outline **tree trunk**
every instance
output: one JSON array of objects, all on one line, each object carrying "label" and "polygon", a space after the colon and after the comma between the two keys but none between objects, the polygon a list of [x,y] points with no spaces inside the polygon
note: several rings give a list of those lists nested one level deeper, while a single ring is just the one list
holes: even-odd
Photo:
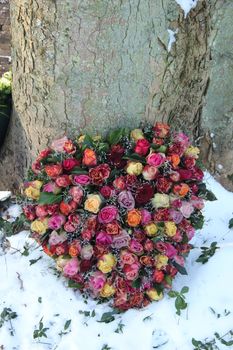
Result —
[{"label": "tree trunk", "polygon": [[[63,1],[49,0],[11,0],[12,46],[14,85],[13,92],[16,113],[14,114],[10,133],[1,155],[2,174],[1,181],[1,188],[16,188],[34,156],[55,137],[61,136],[65,133],[74,134],[87,131],[93,133],[105,133],[108,129],[123,126],[135,127],[143,120],[164,120],[187,132],[201,143],[205,162],[212,172],[220,176],[220,181],[230,188],[231,184],[227,177],[233,173],[232,129],[233,115],[232,101],[233,83],[231,78],[233,49],[231,44],[233,33],[231,22],[233,7],[231,0],[201,0],[185,19],[183,12],[174,0],[69,0]],[[168,50],[168,29],[177,31],[175,44]]]}]

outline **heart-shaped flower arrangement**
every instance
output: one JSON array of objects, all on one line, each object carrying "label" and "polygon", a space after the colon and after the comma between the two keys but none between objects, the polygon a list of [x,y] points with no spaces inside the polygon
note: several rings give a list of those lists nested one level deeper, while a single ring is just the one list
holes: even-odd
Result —
[{"label": "heart-shaped flower arrangement", "polygon": [[180,132],[172,132],[167,124],[157,123],[153,126],[146,125],[140,129],[131,130],[119,129],[112,132],[105,138],[84,135],[72,141],[66,137],[53,142],[50,148],[43,150],[31,167],[28,181],[24,183],[25,204],[23,210],[26,220],[30,221],[32,235],[42,246],[45,252],[55,260],[59,271],[68,279],[69,286],[79,289],[83,293],[101,301],[113,299],[113,306],[121,310],[146,306],[151,301],[163,298],[163,290],[171,288],[172,280],[178,272],[185,274],[184,259],[192,247],[188,242],[193,236],[196,228],[201,228],[203,224],[203,198],[207,199],[212,196],[203,183],[203,173],[197,165],[199,149],[191,145],[187,136]]}]

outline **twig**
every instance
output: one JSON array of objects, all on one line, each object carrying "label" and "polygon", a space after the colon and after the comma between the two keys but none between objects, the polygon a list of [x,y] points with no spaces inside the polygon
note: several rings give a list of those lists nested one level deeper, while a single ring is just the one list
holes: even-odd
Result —
[{"label": "twig", "polygon": [[23,290],[24,290],[23,281],[21,278],[20,274],[17,272],[16,272],[18,280],[19,280],[20,284],[20,289]]}]

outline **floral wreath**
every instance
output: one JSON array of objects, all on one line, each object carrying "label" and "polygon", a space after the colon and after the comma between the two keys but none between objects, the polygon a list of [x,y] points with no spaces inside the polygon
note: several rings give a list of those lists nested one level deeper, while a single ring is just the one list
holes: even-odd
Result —
[{"label": "floral wreath", "polygon": [[178,272],[185,274],[184,261],[192,246],[189,242],[197,229],[202,227],[204,220],[201,210],[210,193],[203,182],[203,172],[198,166],[199,149],[191,145],[188,137],[182,132],[172,132],[167,124],[157,122],[154,126],[147,124],[131,131],[124,129],[113,130],[106,138],[83,135],[74,140],[64,137],[53,142],[50,147],[41,152],[29,171],[28,179],[24,184],[25,203],[23,207],[25,218],[30,224],[32,235],[41,245],[45,253],[55,260],[57,269],[68,279],[68,285],[100,301],[111,300],[114,307],[120,310],[145,307],[152,301],[162,299],[164,289],[170,289],[173,279]]}]

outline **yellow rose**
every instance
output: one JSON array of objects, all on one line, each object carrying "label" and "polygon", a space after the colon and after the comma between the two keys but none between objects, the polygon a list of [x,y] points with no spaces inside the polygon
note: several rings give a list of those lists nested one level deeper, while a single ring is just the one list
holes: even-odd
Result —
[{"label": "yellow rose", "polygon": [[177,230],[177,228],[174,222],[170,221],[166,222],[165,223],[165,232],[167,236],[171,237],[175,235]]},{"label": "yellow rose", "polygon": [[158,269],[160,269],[166,266],[168,262],[168,257],[166,255],[158,254],[155,258],[155,267]]},{"label": "yellow rose", "polygon": [[140,139],[144,139],[144,135],[142,130],[140,129],[136,129],[132,130],[130,135],[133,140],[136,141]]},{"label": "yellow rose", "polygon": [[157,234],[158,228],[156,224],[154,223],[150,223],[148,224],[144,227],[145,231],[148,236],[155,236]]},{"label": "yellow rose", "polygon": [[100,196],[98,195],[89,195],[84,204],[84,209],[90,212],[94,213],[98,213],[102,201]]},{"label": "yellow rose", "polygon": [[26,188],[24,192],[26,196],[27,197],[31,199],[38,200],[40,196],[40,190],[31,186],[30,186]]},{"label": "yellow rose", "polygon": [[68,261],[69,259],[70,258],[66,258],[63,255],[59,256],[56,260],[56,269],[61,272],[62,272],[64,267]]},{"label": "yellow rose", "polygon": [[126,172],[130,175],[135,175],[137,176],[141,174],[143,170],[143,165],[139,162],[130,162],[132,161],[128,162],[127,166],[126,167]]},{"label": "yellow rose", "polygon": [[38,219],[32,222],[30,227],[32,231],[42,235],[47,232],[48,226],[48,219],[46,218],[41,220],[39,219]]},{"label": "yellow rose", "polygon": [[116,290],[113,286],[107,283],[106,282],[103,288],[102,288],[100,292],[100,296],[103,297],[107,298],[113,295],[114,295],[114,294]]},{"label": "yellow rose", "polygon": [[42,187],[43,183],[42,181],[36,180],[31,183],[32,187],[37,188],[35,189],[40,189]]},{"label": "yellow rose", "polygon": [[98,269],[102,272],[104,273],[108,273],[112,271],[113,268],[116,264],[116,260],[113,254],[109,253],[110,254],[104,254],[99,260],[97,264]]},{"label": "yellow rose", "polygon": [[187,148],[185,152],[185,155],[197,159],[200,152],[199,148],[197,147],[191,146]]},{"label": "yellow rose", "polygon": [[79,145],[81,145],[83,142],[85,138],[85,135],[81,135],[78,139],[79,140],[77,140]]},{"label": "yellow rose", "polygon": [[163,294],[162,292],[160,293],[157,292],[156,289],[152,288],[148,290],[147,289],[146,293],[151,300],[156,301],[161,300],[163,298]]},{"label": "yellow rose", "polygon": [[91,138],[93,139],[91,140],[96,141],[100,141],[102,139],[101,135],[97,135]]},{"label": "yellow rose", "polygon": [[157,193],[156,193],[152,199],[152,203],[153,207],[157,209],[160,208],[167,208],[171,205],[170,204],[169,196],[165,194]]}]

